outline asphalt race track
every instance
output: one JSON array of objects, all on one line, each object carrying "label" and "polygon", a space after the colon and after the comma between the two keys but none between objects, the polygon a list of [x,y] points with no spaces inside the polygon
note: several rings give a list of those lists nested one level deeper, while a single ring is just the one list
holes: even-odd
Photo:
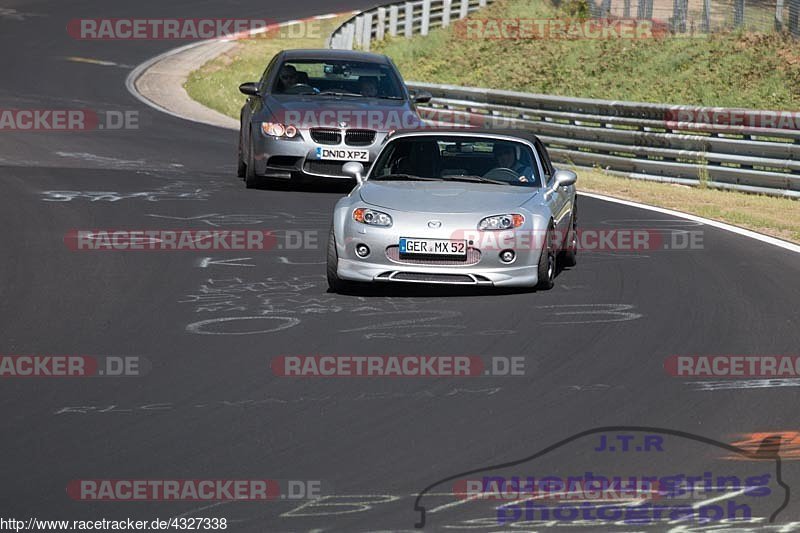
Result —
[{"label": "asphalt race track", "polygon": [[[136,64],[183,43],[166,41],[81,42],[66,35],[66,22],[80,17],[268,17],[281,20],[372,6],[364,0],[301,0],[283,3],[247,0],[33,1],[2,0],[0,14],[0,108],[136,110],[140,118],[139,130],[81,132],[2,132],[0,139],[0,250],[0,328],[3,354],[79,354],[144,357],[152,366],[143,378],[3,379],[0,513],[3,517],[82,520],[108,518],[227,517],[230,531],[414,531],[416,494],[436,481],[458,473],[527,456],[573,434],[600,426],[648,426],[685,431],[730,444],[750,434],[800,431],[797,380],[723,388],[668,376],[663,359],[673,354],[797,355],[800,338],[800,260],[789,250],[663,214],[584,197],[579,201],[583,228],[634,227],[702,231],[702,249],[580,254],[577,267],[561,271],[553,291],[521,293],[400,287],[350,296],[329,294],[323,273],[330,211],[347,187],[306,190],[246,190],[235,174],[236,133],[173,118],[146,107],[125,90],[125,77]],[[303,379],[276,378],[269,366],[273,357],[300,354],[414,354],[525,357],[524,377]],[[327,501],[217,502],[75,502],[65,491],[71,479],[199,479],[321,480]],[[317,246],[261,252],[72,252],[63,240],[69,230],[98,228],[179,229],[226,228],[284,230],[318,238]],[[699,471],[725,454],[709,448],[677,455],[681,471]],[[429,531],[531,531],[537,528],[487,526],[449,527],[429,513]],[[799,452],[784,447],[783,478],[800,492]],[[602,470],[603,460],[585,449],[563,454],[562,461],[591,461]],[[626,467],[645,469],[654,459],[646,452],[625,456]],[[793,498],[777,522],[800,521],[800,506]],[[71,56],[113,63],[104,65],[66,60]],[[619,531],[657,530],[661,527],[617,527]],[[742,461],[715,462],[738,468]]]}]

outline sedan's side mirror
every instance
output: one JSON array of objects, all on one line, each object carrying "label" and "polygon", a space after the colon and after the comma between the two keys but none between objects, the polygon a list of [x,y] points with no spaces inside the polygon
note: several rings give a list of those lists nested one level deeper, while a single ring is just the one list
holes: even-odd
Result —
[{"label": "sedan's side mirror", "polygon": [[250,96],[259,96],[258,85],[256,82],[247,82],[239,85],[239,91],[243,94]]},{"label": "sedan's side mirror", "polygon": [[431,93],[427,91],[415,91],[412,95],[412,100],[413,98],[414,103],[422,104],[430,102],[433,97]]},{"label": "sedan's side mirror", "polygon": [[364,167],[362,163],[356,162],[348,162],[343,165],[342,172],[346,175],[355,178],[360,185],[364,180]]},{"label": "sedan's side mirror", "polygon": [[556,187],[566,186],[570,186],[575,184],[577,180],[577,174],[570,170],[557,170],[554,175],[554,182]]}]

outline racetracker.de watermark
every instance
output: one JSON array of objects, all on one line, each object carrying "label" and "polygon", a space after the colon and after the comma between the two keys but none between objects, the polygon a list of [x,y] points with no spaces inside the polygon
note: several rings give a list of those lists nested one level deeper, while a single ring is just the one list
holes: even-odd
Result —
[{"label": "racetracker.de watermark", "polygon": [[524,357],[492,356],[493,357],[436,355],[283,355],[273,358],[269,363],[274,375],[282,377],[315,378],[367,377],[380,378],[458,377],[463,378],[488,376],[493,377],[526,376],[526,361]]},{"label": "racetracker.de watermark", "polygon": [[664,364],[665,371],[673,377],[692,378],[723,378],[727,379],[748,378],[800,378],[800,356],[778,355],[721,355],[693,356],[673,355],[665,359]]},{"label": "racetracker.de watermark", "polygon": [[75,378],[98,377],[140,377],[149,372],[151,366],[148,360],[137,356],[102,356],[76,355],[0,355],[0,379],[15,378]]},{"label": "racetracker.de watermark", "polygon": [[137,130],[140,126],[140,119],[138,111],[130,110],[107,110],[99,111],[88,109],[0,109],[0,132],[8,131],[23,132],[79,132],[103,130]]},{"label": "racetracker.de watermark", "polygon": [[457,21],[454,25],[455,37],[466,40],[565,40],[588,39],[602,40],[621,39],[641,40],[663,37],[669,34],[669,28],[666,22],[653,19],[621,18],[591,18],[587,19],[571,18],[470,18]]},{"label": "racetracker.de watermark", "polygon": [[[579,228],[574,232],[569,232],[554,230],[549,233],[552,248],[556,250],[574,249],[579,252],[637,252],[663,250],[677,251],[684,250],[700,250],[704,248],[703,235],[702,230],[626,229],[585,229]],[[524,250],[541,250],[548,235],[545,230],[505,230],[487,231],[469,229],[454,231],[449,238],[458,241],[465,240],[470,247],[483,251]]]},{"label": "racetracker.de watermark", "polygon": [[707,107],[696,107],[676,106],[666,110],[664,118],[666,126],[671,129],[694,130],[729,131],[733,132],[745,129],[759,129],[772,130],[776,129],[791,130],[800,130],[800,111],[778,111],[738,109]]},{"label": "racetracker.de watermark", "polygon": [[265,501],[292,499],[297,500],[319,498],[322,494],[322,482],[318,480],[237,479],[77,479],[69,482],[66,489],[68,495],[72,500],[87,501]]},{"label": "racetracker.de watermark", "polygon": [[251,251],[292,250],[315,250],[319,248],[319,236],[317,230],[172,230],[141,229],[131,230],[110,229],[106,230],[70,230],[64,237],[65,244],[72,251]]}]

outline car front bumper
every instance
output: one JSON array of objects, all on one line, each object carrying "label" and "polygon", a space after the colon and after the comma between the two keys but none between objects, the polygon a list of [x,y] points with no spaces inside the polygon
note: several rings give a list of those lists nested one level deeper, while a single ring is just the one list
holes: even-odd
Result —
[{"label": "car front bumper", "polygon": [[[341,233],[337,232],[338,276],[344,280],[367,282],[388,282],[433,283],[464,285],[487,285],[511,287],[532,287],[538,283],[538,264],[542,247],[528,238],[534,233],[530,222],[523,228],[506,232],[501,245],[497,232],[479,232],[474,228],[481,215],[469,214],[442,215],[399,213],[385,209],[397,220],[401,215],[404,220],[402,227],[381,228],[368,226],[348,219]],[[399,256],[399,241],[401,237],[424,239],[467,240],[469,252],[465,260],[440,257]],[[516,258],[508,264],[500,260],[500,252],[513,249]],[[370,254],[362,258],[356,254],[356,247],[361,244],[369,246]],[[442,222],[441,228],[431,229],[427,224],[432,217]]]}]

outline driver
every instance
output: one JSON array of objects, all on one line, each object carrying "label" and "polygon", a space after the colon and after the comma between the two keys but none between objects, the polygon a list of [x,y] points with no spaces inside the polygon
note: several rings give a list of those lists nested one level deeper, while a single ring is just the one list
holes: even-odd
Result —
[{"label": "driver", "polygon": [[299,83],[299,79],[298,74],[296,68],[291,65],[284,65],[281,70],[279,74],[279,78],[281,85],[282,91],[290,88]]},{"label": "driver", "polygon": [[373,76],[361,76],[359,79],[359,90],[360,94],[366,97],[374,97],[378,96],[379,91],[377,78]]},{"label": "driver", "polygon": [[493,154],[499,168],[506,168],[512,170],[519,176],[518,179],[520,182],[529,183],[532,179],[533,173],[532,168],[517,160],[516,148],[512,145],[503,143],[496,143],[493,148]]}]

